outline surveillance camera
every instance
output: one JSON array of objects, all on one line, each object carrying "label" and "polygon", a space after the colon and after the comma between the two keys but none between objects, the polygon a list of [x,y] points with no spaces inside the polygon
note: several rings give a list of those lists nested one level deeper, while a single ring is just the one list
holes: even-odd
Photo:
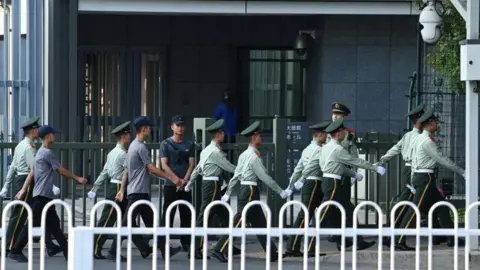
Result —
[{"label": "surveillance camera", "polygon": [[306,51],[307,52],[309,38],[310,39],[312,38],[309,34],[302,32],[297,37],[295,41],[294,50],[301,56],[305,55]]},{"label": "surveillance camera", "polygon": [[419,22],[422,26],[421,33],[424,42],[429,43],[434,43],[438,41],[441,37],[440,26],[442,25],[443,21],[442,17],[438,13],[437,8],[437,4],[433,2],[429,2],[427,6],[421,11],[419,18]]}]

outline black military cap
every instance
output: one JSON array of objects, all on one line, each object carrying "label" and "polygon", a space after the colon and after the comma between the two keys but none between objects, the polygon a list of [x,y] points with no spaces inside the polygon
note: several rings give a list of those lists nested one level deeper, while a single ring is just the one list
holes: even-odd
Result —
[{"label": "black military cap", "polygon": [[115,135],[119,135],[123,133],[129,133],[131,131],[130,127],[131,121],[127,121],[116,127],[112,130],[111,134]]},{"label": "black military cap", "polygon": [[341,113],[347,115],[349,115],[351,111],[349,109],[347,106],[338,102],[334,102],[333,104],[332,102],[332,112],[337,113]]},{"label": "black military cap", "polygon": [[149,121],[147,117],[144,116],[141,116],[137,117],[134,121],[134,126],[136,127],[149,126],[153,126],[153,124]]},{"label": "black military cap", "polygon": [[26,129],[30,129],[39,128],[40,126],[38,122],[39,121],[39,117],[37,116],[35,116],[26,121],[21,127],[21,128],[25,130]]},{"label": "black military cap", "polygon": [[427,108],[424,113],[417,121],[417,123],[424,124],[422,123],[427,123],[429,121],[433,120],[437,120],[437,116],[434,113],[434,109],[432,108]]},{"label": "black military cap", "polygon": [[411,110],[406,116],[408,117],[413,116],[419,114],[423,114],[424,112],[425,104],[423,103],[419,105]]},{"label": "black military cap", "polygon": [[343,118],[340,118],[331,123],[325,130],[325,132],[330,133],[330,134],[344,129],[344,124],[343,126],[344,121]]},{"label": "black military cap", "polygon": [[205,131],[212,133],[214,133],[218,131],[223,130],[224,124],[224,120],[222,119],[220,119],[218,120],[206,128]]},{"label": "black military cap", "polygon": [[184,124],[185,122],[184,116],[182,115],[176,115],[172,117],[172,124]]},{"label": "black military cap", "polygon": [[260,131],[260,121],[256,121],[253,123],[248,127],[240,133],[243,137],[244,136],[248,137],[252,135],[256,132]]},{"label": "black military cap", "polygon": [[329,121],[325,121],[323,122],[309,126],[310,129],[317,131],[325,131],[325,129],[333,122]]}]

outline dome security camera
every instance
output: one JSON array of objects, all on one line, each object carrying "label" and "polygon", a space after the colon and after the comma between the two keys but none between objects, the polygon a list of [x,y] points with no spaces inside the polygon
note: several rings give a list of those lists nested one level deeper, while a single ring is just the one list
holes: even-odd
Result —
[{"label": "dome security camera", "polygon": [[312,36],[307,33],[303,32],[301,32],[297,37],[295,41],[294,48],[295,51],[301,56],[305,55],[307,51],[310,40],[313,39]]},{"label": "dome security camera", "polygon": [[419,22],[422,26],[421,33],[424,42],[432,44],[436,42],[440,39],[441,35],[440,26],[442,25],[443,21],[442,17],[438,14],[437,7],[437,3],[429,1],[427,6],[421,11],[419,18]]}]

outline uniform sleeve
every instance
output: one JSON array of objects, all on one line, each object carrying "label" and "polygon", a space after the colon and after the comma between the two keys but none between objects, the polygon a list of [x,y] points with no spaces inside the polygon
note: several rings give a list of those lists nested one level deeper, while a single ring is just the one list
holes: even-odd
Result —
[{"label": "uniform sleeve", "polygon": [[33,147],[29,145],[26,151],[25,152],[25,157],[26,163],[30,170],[33,168],[34,161],[35,159],[36,149]]},{"label": "uniform sleeve", "polygon": [[236,168],[233,176],[230,180],[228,184],[227,189],[225,195],[226,195],[230,196],[235,186],[238,184],[240,175],[241,175],[240,169],[241,169],[238,165]]},{"label": "uniform sleeve", "polygon": [[282,192],[282,188],[266,173],[266,170],[262,163],[261,159],[257,157],[255,157],[250,164],[251,168],[260,180],[263,182],[270,188],[274,191],[279,194]]},{"label": "uniform sleeve", "polygon": [[146,166],[152,163],[150,156],[150,154],[148,149],[144,144],[142,148],[141,146],[138,153],[141,160],[144,166]]},{"label": "uniform sleeve", "polygon": [[190,176],[189,180],[187,184],[187,187],[189,187],[193,185],[197,178],[198,176],[199,178],[201,167],[200,169],[200,164],[197,164],[197,165],[192,172],[192,174]]},{"label": "uniform sleeve", "polygon": [[299,180],[301,176],[305,166],[304,167],[304,162],[305,158],[304,157],[305,149],[302,153],[302,154],[290,178],[290,184],[294,183]]},{"label": "uniform sleeve", "polygon": [[[369,170],[375,171],[376,167],[372,164],[367,161],[351,155],[343,148],[338,148],[340,149],[335,151],[335,155],[338,161],[346,165],[348,165],[354,167],[358,167]],[[355,170],[352,171],[356,171],[356,168]]]},{"label": "uniform sleeve", "polygon": [[303,171],[302,172],[302,177],[305,178],[309,176],[312,176],[315,171],[319,169],[319,163],[320,151],[316,151],[312,156],[309,161],[304,167]]},{"label": "uniform sleeve", "polygon": [[61,166],[60,162],[58,160],[52,150],[51,152],[50,150],[50,154],[48,156],[48,161],[51,166],[53,170],[56,170],[60,168]]},{"label": "uniform sleeve", "polygon": [[13,180],[14,175],[16,171],[16,168],[13,163],[12,163],[9,168],[7,174],[6,179],[4,185],[4,187],[8,189],[10,185]]},{"label": "uniform sleeve", "polygon": [[354,177],[356,176],[356,172],[348,169],[343,173],[343,176],[350,177]]},{"label": "uniform sleeve", "polygon": [[402,139],[398,142],[391,148],[387,151],[387,153],[380,158],[379,164],[382,165],[384,164],[394,157],[401,153],[402,148],[404,140],[404,137],[402,137]]},{"label": "uniform sleeve", "polygon": [[465,171],[454,163],[454,162],[440,152],[437,145],[434,141],[430,140],[428,140],[428,142],[423,143],[422,148],[430,157],[440,164],[448,169],[463,175]]},{"label": "uniform sleeve", "polygon": [[92,191],[96,193],[99,188],[103,185],[108,178],[108,167],[107,169],[108,162],[107,162],[104,167],[100,174],[95,181],[93,186]]},{"label": "uniform sleeve", "polygon": [[235,172],[236,166],[229,162],[229,160],[219,151],[215,150],[215,151],[212,155],[214,162],[217,165],[225,171],[230,172],[228,173],[233,173]]}]

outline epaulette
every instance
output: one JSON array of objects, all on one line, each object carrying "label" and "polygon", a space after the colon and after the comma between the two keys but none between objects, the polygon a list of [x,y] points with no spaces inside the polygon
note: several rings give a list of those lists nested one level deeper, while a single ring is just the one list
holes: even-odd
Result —
[{"label": "epaulette", "polygon": [[356,133],[355,130],[348,128],[346,128],[344,129],[351,133],[355,134]]},{"label": "epaulette", "polygon": [[433,136],[429,135],[430,140],[433,142],[435,142],[435,140]]}]

